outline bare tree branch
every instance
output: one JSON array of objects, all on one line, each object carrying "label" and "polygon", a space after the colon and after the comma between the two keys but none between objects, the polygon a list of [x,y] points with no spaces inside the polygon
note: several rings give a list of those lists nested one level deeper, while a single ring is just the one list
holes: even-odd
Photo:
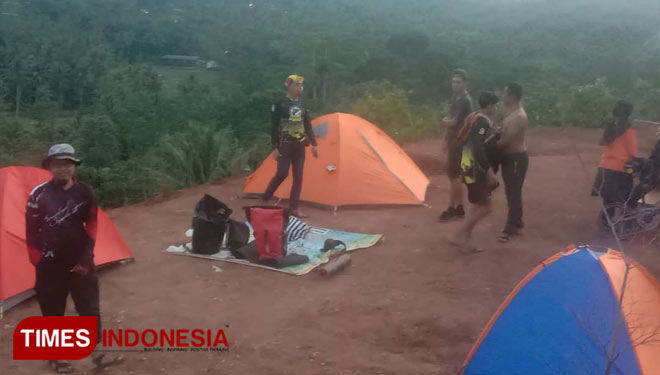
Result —
[{"label": "bare tree branch", "polygon": [[[622,242],[621,236],[626,235],[626,213],[629,202],[632,198],[632,190],[621,206],[622,213],[617,218],[612,218],[601,197],[601,210],[608,227],[616,242],[619,251],[621,252],[625,268],[619,297],[616,304],[616,310],[614,314],[614,325],[611,337],[605,345],[604,351],[607,361],[604,375],[610,375],[616,361],[626,352],[636,347],[660,342],[660,322],[647,333],[647,327],[643,324],[645,316],[641,313],[637,313],[637,307],[642,301],[630,301],[626,300],[629,311],[624,315],[623,309],[630,273],[636,266],[628,256]],[[632,346],[617,350],[617,345],[622,336],[621,329],[627,325]],[[595,343],[599,341],[589,326],[577,319]],[[604,172],[598,194],[602,197],[603,188],[607,182]],[[574,145],[575,153],[586,173],[586,167],[579,153],[575,144]],[[660,231],[651,240],[652,244],[660,237]],[[620,234],[617,228],[621,230]],[[601,347],[602,343],[597,345]]]}]

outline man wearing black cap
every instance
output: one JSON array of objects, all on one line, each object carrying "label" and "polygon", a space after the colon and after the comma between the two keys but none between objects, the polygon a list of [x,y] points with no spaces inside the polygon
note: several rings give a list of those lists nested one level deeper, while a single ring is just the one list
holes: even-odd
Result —
[{"label": "man wearing black cap", "polygon": [[[28,200],[26,214],[26,229],[27,243],[30,261],[36,268],[36,278],[35,291],[43,316],[64,316],[67,296],[71,293],[77,312],[82,316],[98,316],[98,337],[100,342],[101,336],[98,281],[94,268],[94,248],[97,230],[97,205],[94,192],[91,186],[76,179],[75,172],[81,161],[75,157],[75,150],[70,144],[56,144],[49,150],[48,157],[43,160],[42,167],[51,171],[53,179],[34,188]],[[49,361],[53,369],[59,373],[71,371],[68,361]],[[96,366],[105,365],[103,354],[96,352],[92,358]]]}]

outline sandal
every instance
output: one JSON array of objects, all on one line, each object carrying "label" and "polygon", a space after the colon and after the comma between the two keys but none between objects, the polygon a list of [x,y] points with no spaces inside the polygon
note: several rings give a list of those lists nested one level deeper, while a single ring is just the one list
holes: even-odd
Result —
[{"label": "sandal", "polygon": [[464,255],[474,254],[478,254],[486,251],[482,248],[479,247],[468,245],[464,246],[459,247],[459,252]]},{"label": "sandal", "polygon": [[72,368],[69,362],[70,361],[62,360],[49,360],[48,362],[50,366],[56,373],[60,374],[67,373],[71,372]]},{"label": "sandal", "polygon": [[445,238],[445,241],[450,245],[457,248],[461,254],[472,254],[481,253],[485,251],[484,249],[470,244],[458,241],[452,238]]},{"label": "sandal", "polygon": [[302,219],[309,218],[309,215],[307,215],[297,210],[296,210],[292,212],[292,216],[296,217],[297,218]]},{"label": "sandal", "polygon": [[330,250],[333,250],[340,246],[344,246],[344,250],[347,250],[347,245],[342,241],[331,239],[326,239],[323,247],[320,252],[326,252]]},{"label": "sandal", "polygon": [[469,245],[467,254],[468,253],[476,254],[485,252],[485,249],[480,247],[474,246],[470,246]]}]

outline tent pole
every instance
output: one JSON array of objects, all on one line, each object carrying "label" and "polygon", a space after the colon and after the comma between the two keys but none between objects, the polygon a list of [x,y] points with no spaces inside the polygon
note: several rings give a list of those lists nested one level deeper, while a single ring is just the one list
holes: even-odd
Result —
[{"label": "tent pole", "polygon": [[660,125],[660,123],[652,121],[639,119],[635,119],[633,122],[636,124],[645,125]]}]

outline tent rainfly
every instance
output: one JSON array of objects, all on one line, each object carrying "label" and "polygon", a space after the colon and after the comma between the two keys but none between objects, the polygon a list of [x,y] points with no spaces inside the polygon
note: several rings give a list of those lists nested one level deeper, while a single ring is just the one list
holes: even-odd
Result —
[{"label": "tent rainfly", "polygon": [[463,370],[464,375],[513,374],[527,375],[588,374],[630,375],[660,374],[660,284],[644,267],[629,258],[627,264],[620,252],[609,249],[597,251],[589,247],[577,247],[554,255],[532,270],[515,288],[491,319],[467,357]]},{"label": "tent rainfly", "polygon": [[[429,179],[395,141],[375,125],[357,116],[343,113],[333,113],[313,120],[313,127],[319,146],[319,157],[314,159],[309,148],[307,150],[301,200],[333,207],[355,205],[418,205],[423,204]],[[243,191],[246,195],[254,195],[263,193],[277,169],[277,161],[270,155],[256,171],[247,178]],[[290,174],[274,194],[279,198],[288,198],[292,183],[292,178]]]}]

